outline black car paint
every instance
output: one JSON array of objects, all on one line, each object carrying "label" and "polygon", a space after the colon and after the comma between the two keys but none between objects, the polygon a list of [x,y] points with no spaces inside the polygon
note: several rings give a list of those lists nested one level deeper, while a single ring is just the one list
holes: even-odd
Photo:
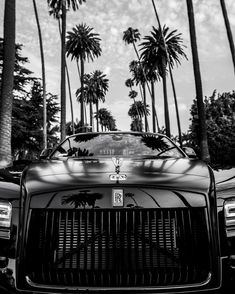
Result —
[{"label": "black car paint", "polygon": [[[31,208],[59,208],[64,207],[74,209],[70,201],[60,201],[77,194],[83,201],[77,204],[86,209],[91,209],[113,207],[110,198],[110,194],[114,188],[123,188],[125,194],[137,194],[138,201],[133,200],[133,197],[126,196],[124,207],[132,208],[137,207],[168,207],[173,203],[168,201],[166,190],[170,191],[175,206],[206,206],[209,219],[211,251],[214,260],[212,269],[213,275],[206,285],[199,285],[174,289],[177,293],[181,291],[192,291],[207,290],[219,287],[222,281],[220,271],[228,251],[227,240],[223,233],[223,203],[230,194],[224,195],[218,199],[218,211],[220,230],[220,237],[217,229],[218,225],[214,178],[212,170],[199,160],[191,160],[186,157],[181,159],[156,159],[152,158],[142,159],[125,159],[119,171],[128,177],[124,182],[110,182],[109,175],[115,172],[115,167],[111,159],[91,159],[87,160],[69,159],[60,161],[54,160],[43,160],[39,162],[30,164],[24,171],[22,179],[22,193],[20,207],[25,207],[20,212],[20,228],[18,232],[19,244],[17,254],[15,250],[17,237],[16,229],[19,225],[18,217],[19,209],[19,184],[3,184],[0,198],[9,200],[13,206],[13,228],[11,240],[1,246],[5,255],[11,258],[17,259],[17,266],[16,273],[20,279],[21,277],[17,270],[22,268],[20,257],[24,256],[25,236],[26,231],[21,228],[27,228],[28,217]],[[18,286],[36,292],[37,288],[30,287],[27,283],[20,280]],[[152,189],[156,190],[166,195],[166,197],[153,196]],[[99,196],[93,196],[98,192]],[[167,290],[174,292],[172,288]],[[7,193],[9,187],[11,192]],[[117,291],[113,288],[111,292]],[[58,291],[51,289],[52,292]]]}]

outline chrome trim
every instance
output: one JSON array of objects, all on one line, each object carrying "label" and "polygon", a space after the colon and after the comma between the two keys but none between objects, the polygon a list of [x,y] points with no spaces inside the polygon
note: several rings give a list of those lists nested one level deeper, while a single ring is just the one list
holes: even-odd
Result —
[{"label": "chrome trim", "polygon": [[[191,289],[193,288],[202,287],[206,285],[210,282],[212,277],[211,273],[209,273],[207,278],[204,282],[191,285],[179,285],[181,286],[176,285],[168,286],[169,287],[162,286],[155,288],[157,287],[119,287],[115,288],[109,287],[89,287],[91,288],[85,287],[79,287],[71,286],[73,287],[63,286],[51,285],[51,286],[43,284],[39,284],[32,281],[29,277],[30,276],[25,276],[26,281],[31,287],[48,289],[55,290],[60,290],[58,291],[64,290],[69,291],[67,290],[76,291],[86,291],[91,290],[103,291],[112,290],[112,292],[121,291],[128,291],[126,290],[133,291],[142,291],[153,290],[151,291],[160,290],[171,290],[178,289],[176,290],[182,289],[183,292],[184,290],[189,288]],[[219,286],[218,288],[206,289],[200,289],[202,290],[197,289],[197,292],[202,291],[215,290],[220,288]],[[179,293],[181,292],[176,292]]]}]

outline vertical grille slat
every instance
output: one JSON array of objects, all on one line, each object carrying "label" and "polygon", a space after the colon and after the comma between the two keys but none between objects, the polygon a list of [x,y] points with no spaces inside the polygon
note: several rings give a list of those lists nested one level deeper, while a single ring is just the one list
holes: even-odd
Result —
[{"label": "vertical grille slat", "polygon": [[29,253],[26,257],[26,272],[35,282],[45,284],[90,287],[138,287],[159,286],[201,283],[208,277],[210,266],[209,253],[204,249],[209,247],[205,209],[188,209],[97,209],[57,210],[49,209],[44,211],[37,209],[33,210],[29,230],[27,245],[30,249],[25,252],[34,252],[38,259],[33,258]]}]

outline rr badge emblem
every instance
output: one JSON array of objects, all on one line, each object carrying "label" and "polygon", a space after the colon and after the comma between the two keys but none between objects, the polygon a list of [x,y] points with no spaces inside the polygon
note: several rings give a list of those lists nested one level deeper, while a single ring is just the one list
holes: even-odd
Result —
[{"label": "rr badge emblem", "polygon": [[114,207],[123,207],[124,205],[124,194],[122,189],[112,189],[112,203]]}]

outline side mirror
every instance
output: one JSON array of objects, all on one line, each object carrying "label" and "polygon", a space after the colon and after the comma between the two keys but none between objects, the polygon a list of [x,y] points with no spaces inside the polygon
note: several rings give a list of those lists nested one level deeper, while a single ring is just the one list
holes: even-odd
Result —
[{"label": "side mirror", "polygon": [[197,157],[197,156],[193,148],[189,147],[183,147],[183,150],[188,157],[192,159],[194,158],[195,160]]},{"label": "side mirror", "polygon": [[47,157],[51,154],[52,150],[52,148],[48,148],[44,149],[41,153],[39,157],[39,159],[47,159]]}]

